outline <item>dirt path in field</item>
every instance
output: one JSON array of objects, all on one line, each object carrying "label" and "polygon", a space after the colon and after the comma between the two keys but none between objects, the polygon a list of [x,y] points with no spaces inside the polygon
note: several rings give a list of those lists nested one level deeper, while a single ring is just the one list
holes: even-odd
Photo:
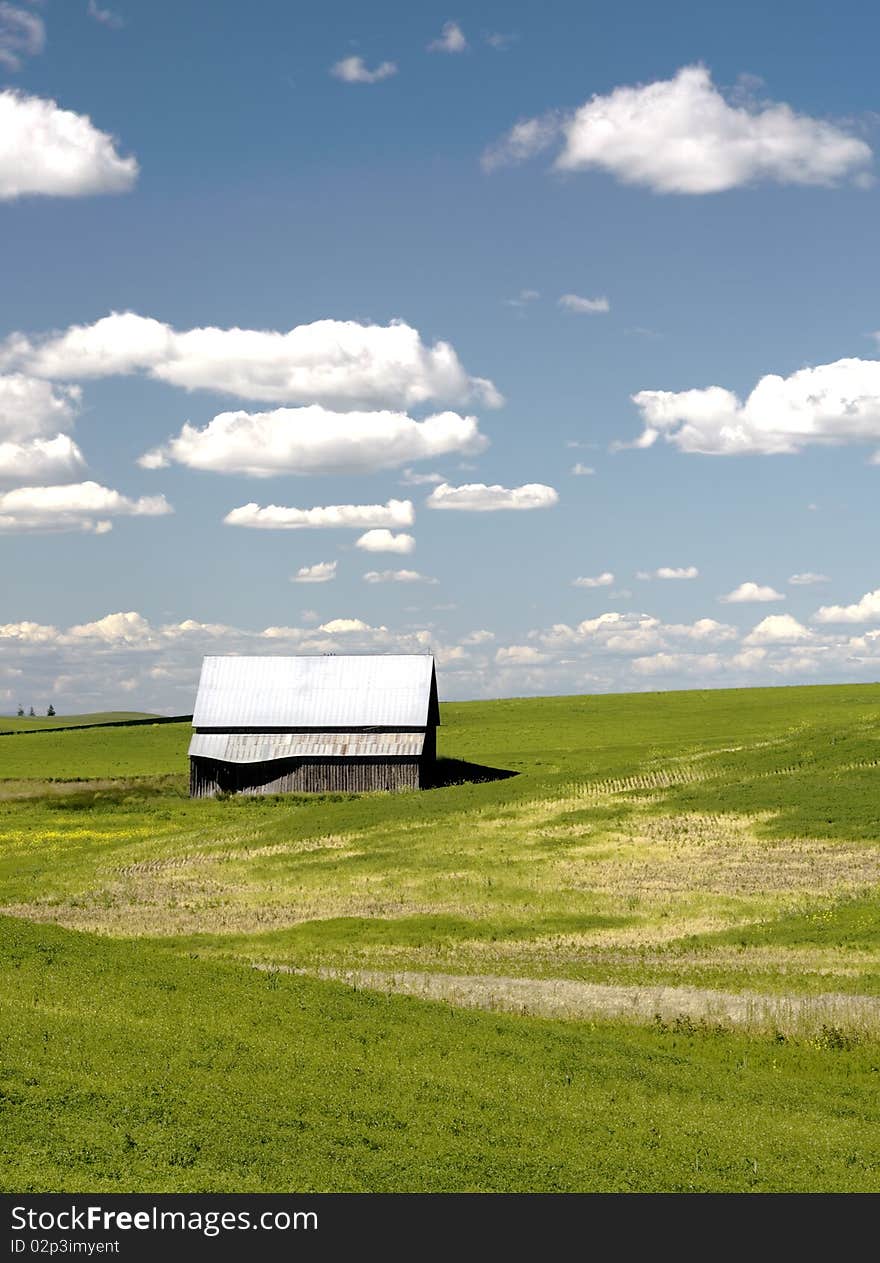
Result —
[{"label": "dirt path in field", "polygon": [[681,986],[644,986],[599,984],[559,979],[543,979],[398,971],[323,969],[305,970],[284,966],[256,965],[261,969],[295,973],[343,982],[351,986],[448,1002],[460,1006],[566,1019],[614,1019],[641,1023],[659,1018],[668,1023],[681,1018],[748,1029],[806,1035],[827,1028],[867,1034],[880,1032],[880,998],[836,993],[808,996],[778,996],[749,992],[738,993]]}]

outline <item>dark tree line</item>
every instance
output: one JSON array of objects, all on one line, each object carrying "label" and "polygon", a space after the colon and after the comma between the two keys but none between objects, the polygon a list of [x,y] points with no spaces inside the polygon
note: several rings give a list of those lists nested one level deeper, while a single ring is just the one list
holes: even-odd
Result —
[{"label": "dark tree line", "polygon": [[[52,717],[56,715],[55,707],[50,703],[46,712],[47,717]],[[23,706],[19,704],[17,711],[17,717],[25,717],[26,712]],[[32,705],[27,712],[27,717],[32,718],[36,718],[36,713],[34,708]]]}]

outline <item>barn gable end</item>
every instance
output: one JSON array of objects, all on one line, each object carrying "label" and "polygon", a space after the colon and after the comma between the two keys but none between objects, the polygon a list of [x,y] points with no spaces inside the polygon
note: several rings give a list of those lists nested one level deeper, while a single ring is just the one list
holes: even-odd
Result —
[{"label": "barn gable end", "polygon": [[430,655],[353,655],[310,657],[209,657],[204,660],[193,719],[194,733],[189,750],[191,797],[212,797],[219,792],[264,793],[390,790],[424,787],[432,783],[439,709],[434,661]]}]

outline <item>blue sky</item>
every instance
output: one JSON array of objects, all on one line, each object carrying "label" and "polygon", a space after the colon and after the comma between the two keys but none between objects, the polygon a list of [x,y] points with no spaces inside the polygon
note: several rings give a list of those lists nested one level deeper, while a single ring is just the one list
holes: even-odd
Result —
[{"label": "blue sky", "polygon": [[[762,5],[616,4],[323,5],[318,12],[286,3],[19,1],[0,5],[0,648],[0,707],[188,709],[202,653],[437,651],[445,697],[877,679],[880,671],[880,587],[874,542],[880,443],[878,337],[876,7],[863,3]],[[342,505],[346,526],[296,524],[306,510]]]}]

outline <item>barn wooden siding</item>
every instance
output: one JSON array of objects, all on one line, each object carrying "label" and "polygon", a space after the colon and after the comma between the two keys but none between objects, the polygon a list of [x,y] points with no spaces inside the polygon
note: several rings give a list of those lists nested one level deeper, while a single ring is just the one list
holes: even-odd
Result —
[{"label": "barn wooden siding", "polygon": [[260,795],[300,792],[341,792],[352,793],[417,789],[430,783],[430,767],[421,759],[354,759],[338,758],[274,760],[270,763],[235,764],[200,758],[190,758],[190,796],[197,798],[211,798],[220,792]]}]

